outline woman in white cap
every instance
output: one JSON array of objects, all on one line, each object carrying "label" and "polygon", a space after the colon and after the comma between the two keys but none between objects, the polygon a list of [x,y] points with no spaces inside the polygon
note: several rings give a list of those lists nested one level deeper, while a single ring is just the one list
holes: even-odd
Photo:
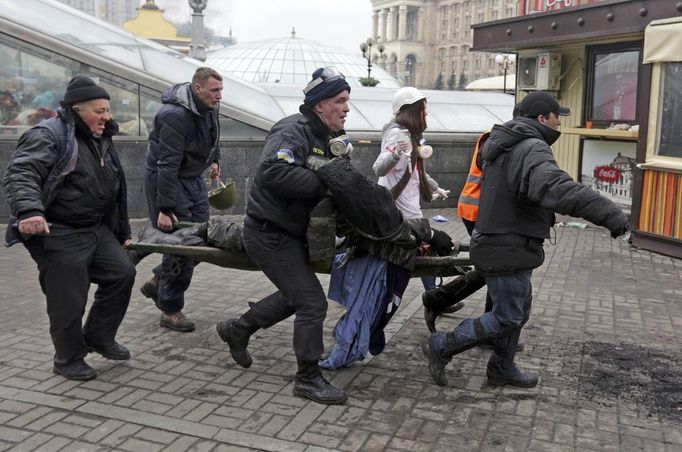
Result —
[{"label": "woman in white cap", "polygon": [[[379,178],[378,183],[391,190],[397,206],[406,219],[424,218],[421,209],[421,201],[429,202],[439,197],[447,198],[449,191],[440,188],[437,182],[426,173],[423,161],[430,158],[433,152],[431,146],[425,144],[423,134],[427,127],[426,118],[426,98],[422,92],[413,87],[403,87],[395,93],[392,104],[394,116],[390,122],[384,126],[380,153],[372,168]],[[435,288],[435,278],[425,276],[422,280],[426,289]],[[436,235],[442,234],[449,240],[446,234],[441,231],[435,231]]]}]

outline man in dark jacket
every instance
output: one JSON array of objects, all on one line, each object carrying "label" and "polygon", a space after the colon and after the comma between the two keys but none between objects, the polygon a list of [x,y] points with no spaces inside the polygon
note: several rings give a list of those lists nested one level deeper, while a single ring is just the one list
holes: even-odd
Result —
[{"label": "man in dark jacket", "polygon": [[[125,360],[131,357],[129,351],[114,340],[127,309],[135,277],[135,268],[123,250],[130,242],[130,229],[127,214],[125,177],[111,138],[119,130],[109,113],[109,94],[88,77],[77,74],[68,84],[59,115],[32,128],[22,135],[9,163],[4,182],[11,213],[15,217],[8,228],[8,243],[22,240],[38,267],[40,285],[46,296],[51,335],[55,350],[54,372],[74,380],[89,380],[96,377],[96,372],[83,360],[89,351],[94,351],[109,359]],[[82,319],[91,282],[99,285],[84,327]]]},{"label": "man in dark jacket", "polygon": [[494,347],[487,366],[488,384],[533,387],[538,383],[538,375],[520,370],[514,362],[519,335],[530,314],[532,297],[531,278],[533,269],[539,267],[544,261],[543,241],[550,237],[550,230],[555,220],[555,212],[583,218],[597,225],[607,227],[615,239],[628,231],[628,218],[613,202],[574,180],[557,166],[550,147],[559,137],[559,116],[570,115],[570,110],[561,106],[553,96],[541,91],[529,94],[518,104],[522,115],[503,125],[495,125],[482,150],[484,168],[479,211],[471,241],[470,257],[477,269],[484,273],[489,295],[492,301],[492,310],[475,319],[465,319],[450,333],[436,332],[427,337],[421,346],[429,364],[429,370],[436,384],[443,386],[447,384],[445,368],[454,355],[481,344],[492,341]]},{"label": "man in dark jacket", "polygon": [[341,73],[332,67],[317,69],[313,74],[312,80],[304,90],[305,100],[298,113],[282,119],[273,126],[266,140],[249,198],[244,222],[243,241],[250,259],[259,266],[276,287],[278,291],[256,303],[238,319],[225,320],[217,325],[218,334],[228,345],[235,361],[247,369],[253,362],[247,348],[249,337],[260,328],[267,328],[295,314],[293,344],[298,364],[293,391],[295,395],[326,404],[344,404],[347,399],[346,393],[325,380],[317,363],[323,351],[323,323],[328,305],[325,293],[310,264],[305,241],[311,211],[328,190],[307,163],[311,156],[333,157],[330,147],[330,140],[342,134],[349,105],[350,87]]},{"label": "man in dark jacket", "polygon": [[[202,178],[202,173],[209,168],[209,177],[214,180],[220,175],[219,129],[219,106],[223,85],[221,75],[211,68],[201,67],[196,70],[191,83],[173,85],[164,92],[161,99],[163,104],[154,119],[145,162],[145,178],[144,182],[150,220],[155,227],[170,233],[177,221],[204,222],[209,219],[209,210],[207,184]],[[160,326],[183,332],[193,331],[196,325],[181,312],[185,304],[184,295],[191,282],[195,260],[164,255],[161,265],[154,269],[154,276],[141,287],[142,294],[153,300],[161,311]]]}]

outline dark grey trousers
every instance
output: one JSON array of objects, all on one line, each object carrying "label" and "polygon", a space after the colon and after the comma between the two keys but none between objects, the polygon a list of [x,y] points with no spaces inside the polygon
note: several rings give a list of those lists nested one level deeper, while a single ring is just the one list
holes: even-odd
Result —
[{"label": "dark grey trousers", "polygon": [[[159,285],[158,306],[166,312],[175,312],[183,310],[185,302],[184,294],[190,286],[196,261],[176,256],[164,255],[162,259],[162,263],[153,270],[154,274],[159,276],[160,281]],[[179,178],[178,182],[174,212],[178,220],[199,223],[209,221],[209,210],[207,186],[201,177],[194,178]],[[157,228],[157,222],[159,211],[156,200],[158,183],[158,172],[146,168],[144,185],[150,220],[153,226]]]}]

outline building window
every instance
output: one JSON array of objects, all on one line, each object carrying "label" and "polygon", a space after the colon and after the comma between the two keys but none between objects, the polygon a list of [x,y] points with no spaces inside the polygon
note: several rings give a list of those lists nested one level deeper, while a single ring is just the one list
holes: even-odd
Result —
[{"label": "building window", "polygon": [[498,12],[499,11],[495,10],[491,12],[491,20],[493,20],[493,21],[498,19]]},{"label": "building window", "polygon": [[588,102],[586,110],[586,121],[591,121],[598,127],[607,127],[612,123],[634,123],[636,119],[636,99],[638,79],[638,72],[640,65],[640,43],[627,43],[615,45],[597,46],[588,48],[588,75],[587,79],[588,97]]},{"label": "building window", "polygon": [[468,60],[466,59],[463,60],[463,65],[462,67],[463,71],[467,71],[469,69]]},{"label": "building window", "polygon": [[408,11],[406,18],[406,39],[411,40],[417,40],[417,15],[416,11],[412,10],[413,11]]},{"label": "building window", "polygon": [[440,11],[441,11],[441,39],[443,40],[447,39],[448,27],[448,11],[447,7],[442,7]]},{"label": "building window", "polygon": [[660,108],[659,115],[660,119],[657,141],[657,155],[682,158],[682,135],[679,130],[682,130],[682,62],[662,63],[662,75],[660,96],[659,103]]}]

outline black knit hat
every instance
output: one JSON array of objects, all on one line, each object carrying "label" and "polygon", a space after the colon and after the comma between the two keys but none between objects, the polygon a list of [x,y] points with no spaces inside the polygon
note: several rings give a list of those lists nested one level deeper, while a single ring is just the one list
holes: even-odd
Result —
[{"label": "black knit hat", "polygon": [[69,82],[67,86],[63,101],[67,105],[73,105],[78,103],[96,99],[105,99],[110,100],[110,95],[104,88],[98,85],[89,77],[80,74],[73,77]]},{"label": "black knit hat", "polygon": [[319,102],[325,99],[333,97],[345,90],[350,93],[351,89],[349,85],[342,74],[332,67],[319,68],[314,71],[312,75],[312,79],[304,90],[305,97],[303,102],[310,107],[314,107]]}]

